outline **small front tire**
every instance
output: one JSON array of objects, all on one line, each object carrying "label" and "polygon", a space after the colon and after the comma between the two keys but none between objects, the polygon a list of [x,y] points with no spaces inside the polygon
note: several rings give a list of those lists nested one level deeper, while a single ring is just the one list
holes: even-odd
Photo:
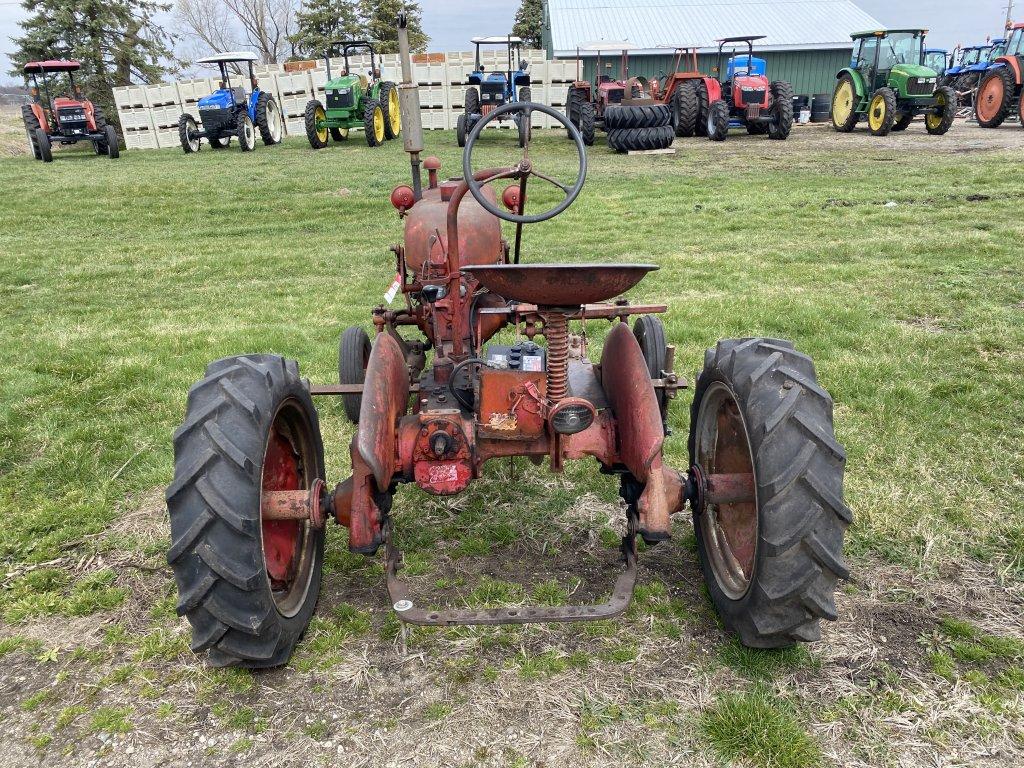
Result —
[{"label": "small front tire", "polygon": [[53,159],[51,142],[49,136],[43,128],[38,128],[35,133],[36,141],[39,151],[39,159],[47,163],[52,162]]},{"label": "small front tire", "polygon": [[[371,341],[362,327],[352,326],[345,329],[340,338],[339,345],[339,384],[364,384],[365,374],[371,350]],[[362,398],[361,394],[341,396],[345,414],[353,424],[358,424],[359,420]]]},{"label": "small front tire", "polygon": [[106,124],[104,128],[104,132],[105,138],[103,143],[107,156],[111,159],[118,159],[120,154],[119,145],[119,139],[116,130],[113,125]]},{"label": "small front tire", "polygon": [[184,153],[189,154],[194,153],[199,151],[201,146],[201,139],[196,135],[198,132],[198,127],[194,118],[190,115],[186,113],[181,115],[178,122],[179,139]]},{"label": "small front tire", "polygon": [[869,102],[868,113],[868,121],[871,134],[878,137],[887,136],[891,131],[896,119],[896,95],[890,88],[882,87],[873,93]]},{"label": "small front tire", "polygon": [[381,145],[385,140],[385,122],[384,113],[379,102],[375,101],[368,101],[364,110],[364,128],[366,141],[369,147],[376,147]]},{"label": "small front tire", "polygon": [[256,130],[254,125],[248,114],[242,113],[238,119],[236,133],[242,153],[251,151],[255,148],[256,134]]},{"label": "small front tire", "polygon": [[322,104],[317,99],[307,102],[304,113],[304,126],[308,141],[313,149],[320,149],[327,146],[328,136],[328,128],[326,124],[326,113]]},{"label": "small front tire", "polygon": [[727,103],[721,100],[718,100],[710,104],[707,115],[706,126],[706,134],[711,141],[719,142],[725,141],[728,135],[729,127],[729,109]]}]

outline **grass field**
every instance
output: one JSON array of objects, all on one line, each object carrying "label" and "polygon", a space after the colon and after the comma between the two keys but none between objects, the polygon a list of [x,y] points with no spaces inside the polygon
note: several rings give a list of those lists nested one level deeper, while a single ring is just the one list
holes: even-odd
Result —
[{"label": "grass field", "polygon": [[[24,156],[0,159],[0,331],[6,359],[0,396],[0,556],[7,575],[0,596],[0,764],[84,764],[95,757],[119,765],[181,764],[318,765],[342,758],[356,765],[848,765],[1019,764],[1024,754],[1024,274],[1019,163],[1024,135],[1017,127],[988,132],[957,126],[945,140],[930,139],[919,125],[885,140],[804,128],[785,144],[739,137],[722,145],[683,141],[675,157],[624,157],[593,147],[587,187],[564,216],[526,231],[526,261],[650,261],[662,267],[630,295],[664,302],[678,370],[690,377],[719,337],[784,336],[815,358],[821,380],[835,398],[837,437],[848,448],[847,502],[857,517],[846,548],[854,572],[839,601],[840,619],[815,646],[775,654],[744,651],[723,633],[702,593],[689,522],[680,518],[674,541],[641,554],[641,590],[628,618],[589,626],[404,631],[389,612],[380,563],[346,555],[344,531],[332,530],[319,613],[290,667],[262,674],[213,671],[188,651],[188,625],[174,615],[174,582],[162,556],[169,540],[162,491],[172,474],[171,433],[181,420],[187,391],[211,359],[248,351],[292,356],[315,383],[332,381],[339,329],[368,321],[393,276],[392,245],[402,230],[386,195],[409,176],[400,145],[370,151],[360,140],[314,154],[300,139],[254,152],[128,152],[116,163],[75,150],[45,166]],[[467,495],[443,502],[403,489],[394,510],[416,586],[458,604],[574,600],[614,578],[615,488],[586,464],[556,478],[525,463],[497,468]],[[336,402],[321,407],[330,480],[346,474],[349,428]],[[563,135],[543,134],[530,150],[539,166],[565,171],[571,158]],[[674,403],[668,461],[685,467],[689,396]],[[452,134],[429,133],[427,146],[453,175],[460,161]],[[481,150],[480,166],[516,156],[504,133]],[[587,329],[597,347],[607,325]]]}]

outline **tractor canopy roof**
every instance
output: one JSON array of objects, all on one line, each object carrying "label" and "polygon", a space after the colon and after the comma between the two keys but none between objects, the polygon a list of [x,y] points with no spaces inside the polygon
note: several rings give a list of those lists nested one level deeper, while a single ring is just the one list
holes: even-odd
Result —
[{"label": "tractor canopy roof", "polygon": [[213,64],[237,62],[254,62],[259,61],[259,57],[255,54],[250,52],[227,52],[223,53],[218,53],[195,60],[197,64]]},{"label": "tractor canopy roof", "polygon": [[759,36],[742,36],[730,37],[719,39],[716,42],[722,45],[733,43],[750,43],[761,40],[766,39],[767,35],[761,35]]},{"label": "tractor canopy roof", "polygon": [[904,34],[927,35],[929,30],[924,28],[916,29],[895,29],[875,30],[855,33],[850,36],[854,40],[872,37],[884,37],[895,34]]},{"label": "tractor canopy roof", "polygon": [[356,48],[366,48],[375,53],[374,43],[367,40],[333,40],[326,44],[326,54],[338,49],[349,50]]},{"label": "tractor canopy roof", "polygon": [[23,70],[25,74],[36,74],[48,72],[70,72],[77,71],[81,66],[80,62],[71,60],[46,60],[42,61],[35,61],[26,63]]},{"label": "tractor canopy roof", "polygon": [[475,45],[506,45],[512,47],[517,47],[523,44],[522,38],[515,36],[493,36],[489,37],[473,37],[470,42]]},{"label": "tractor canopy roof", "polygon": [[948,54],[948,51],[945,49],[932,48],[928,48],[924,50],[926,54]]}]

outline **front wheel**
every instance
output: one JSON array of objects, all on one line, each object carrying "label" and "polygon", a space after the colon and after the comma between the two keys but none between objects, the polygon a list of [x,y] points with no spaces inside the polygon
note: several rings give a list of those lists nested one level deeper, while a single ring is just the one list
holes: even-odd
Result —
[{"label": "front wheel", "polygon": [[725,141],[728,135],[730,116],[728,106],[725,101],[718,100],[710,104],[707,115],[706,128],[706,134],[710,140],[718,142]]},{"label": "front wheel", "polygon": [[518,138],[518,147],[525,148],[529,142],[531,134],[531,115],[527,112],[520,112],[516,118],[516,123]]},{"label": "front wheel", "polygon": [[579,124],[578,127],[583,140],[586,146],[593,146],[596,135],[596,111],[594,105],[590,102],[581,102],[578,107]]},{"label": "front wheel", "polygon": [[398,88],[393,82],[386,81],[381,84],[380,95],[380,101],[384,117],[384,131],[386,140],[392,140],[400,136],[401,124]]},{"label": "front wheel", "polygon": [[207,366],[205,378],[190,389],[184,422],[174,435],[175,473],[166,494],[171,530],[171,544],[166,557],[175,574],[179,596],[176,612],[187,617],[193,627],[192,650],[208,650],[214,666],[272,667],[286,663],[312,616],[320,590],[324,542],[324,530],[313,528],[308,520],[264,520],[261,512],[263,492],[308,489],[324,477],[323,445],[317,415],[296,363],[272,354],[227,358]]},{"label": "front wheel", "polygon": [[368,146],[373,147],[381,146],[385,139],[385,123],[384,114],[380,104],[375,101],[368,101],[364,110],[364,126],[365,136]]},{"label": "front wheel", "polygon": [[458,146],[461,148],[465,147],[467,134],[467,118],[465,112],[458,115],[456,127],[457,141]]},{"label": "front wheel", "polygon": [[118,136],[116,130],[113,125],[106,124],[104,128],[104,132],[105,138],[103,142],[107,156],[111,159],[118,159],[120,153]]},{"label": "front wheel", "polygon": [[43,128],[38,128],[35,132],[36,144],[39,150],[39,158],[44,162],[52,162],[53,158],[52,153],[52,146],[49,136]]},{"label": "front wheel", "polygon": [[950,87],[939,87],[935,93],[936,105],[925,117],[926,130],[930,135],[941,136],[948,132],[952,126],[955,119],[958,103],[957,95]]},{"label": "front wheel", "polygon": [[838,581],[849,576],[842,558],[843,538],[853,516],[843,500],[844,450],[834,437],[832,397],[818,384],[812,359],[796,351],[790,342],[768,339],[725,340],[707,352],[692,406],[689,451],[697,478],[728,475],[750,495],[726,496],[727,501],[698,504],[694,510],[694,524],[704,581],[723,622],[748,647],[773,648],[820,639],[820,619],[836,620],[834,596]]},{"label": "front wheel", "polygon": [[269,146],[280,143],[283,133],[283,118],[279,107],[275,99],[269,93],[261,92],[257,98],[256,113],[256,124],[259,130],[264,145]]},{"label": "front wheel", "polygon": [[313,149],[320,149],[327,146],[328,136],[328,130],[325,110],[320,101],[314,99],[307,102],[304,112],[304,126],[308,141]]},{"label": "front wheel", "polygon": [[200,151],[201,141],[198,135],[198,128],[195,120],[190,114],[182,114],[179,119],[178,124],[179,139],[184,153],[188,154]]},{"label": "front wheel", "polygon": [[239,116],[237,124],[236,134],[239,141],[241,152],[247,152],[251,151],[255,148],[256,134],[255,127],[248,114],[243,113]]},{"label": "front wheel", "polygon": [[891,131],[896,119],[896,95],[890,88],[884,87],[873,92],[869,103],[868,116],[869,129],[872,135],[880,137],[887,136]]},{"label": "front wheel", "polygon": [[[339,384],[363,384],[365,380],[366,370],[371,350],[371,341],[362,327],[352,326],[345,329],[340,338],[339,345]],[[359,423],[362,398],[361,394],[341,395],[345,414],[354,425]]]}]

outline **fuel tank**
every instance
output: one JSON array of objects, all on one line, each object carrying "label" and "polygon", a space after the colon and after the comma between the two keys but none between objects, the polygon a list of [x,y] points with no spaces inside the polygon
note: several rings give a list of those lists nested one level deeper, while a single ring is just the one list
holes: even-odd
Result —
[{"label": "fuel tank", "polygon": [[[436,263],[447,251],[447,223],[448,201],[460,180],[456,179],[443,182],[423,190],[422,197],[406,214],[404,235],[406,263],[409,269],[419,274],[432,252]],[[462,266],[502,263],[504,259],[500,220],[483,209],[468,192],[461,202],[458,215],[459,235],[459,253]],[[492,185],[483,187],[486,197],[497,204],[497,194]]]}]

